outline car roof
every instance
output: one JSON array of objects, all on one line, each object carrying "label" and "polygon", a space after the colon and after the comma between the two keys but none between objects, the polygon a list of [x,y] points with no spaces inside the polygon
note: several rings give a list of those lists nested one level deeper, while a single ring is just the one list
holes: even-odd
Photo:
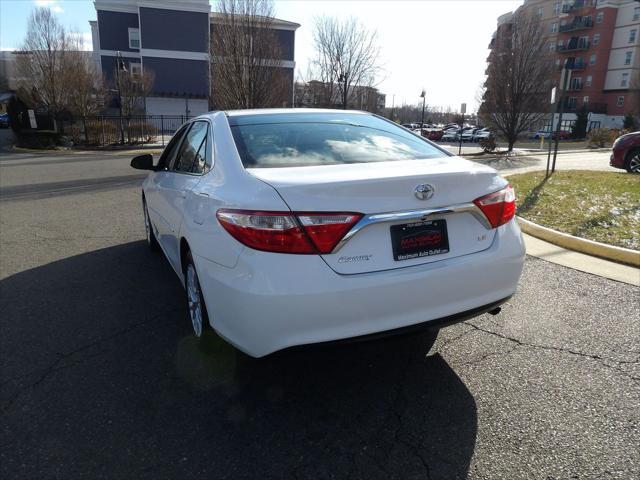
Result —
[{"label": "car roof", "polygon": [[365,115],[370,113],[357,110],[327,109],[305,108],[266,108],[264,109],[256,109],[228,110],[224,113],[229,117],[245,115],[283,114],[292,114],[325,113],[346,114],[344,113],[353,114],[361,114]]}]

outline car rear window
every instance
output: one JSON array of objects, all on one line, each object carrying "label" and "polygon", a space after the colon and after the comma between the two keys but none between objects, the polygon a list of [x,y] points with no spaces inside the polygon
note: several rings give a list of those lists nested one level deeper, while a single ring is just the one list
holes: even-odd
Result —
[{"label": "car rear window", "polygon": [[353,163],[360,163],[443,157],[447,154],[420,137],[409,132],[393,123],[372,115],[364,114],[266,114],[229,117],[231,128],[243,165],[248,168],[273,167],[310,166]]}]

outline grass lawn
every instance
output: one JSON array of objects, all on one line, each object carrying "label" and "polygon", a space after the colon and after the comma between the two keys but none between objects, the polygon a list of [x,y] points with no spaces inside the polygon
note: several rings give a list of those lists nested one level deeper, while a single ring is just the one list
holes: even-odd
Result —
[{"label": "grass lawn", "polygon": [[518,215],[538,224],[576,236],[600,242],[632,249],[640,250],[640,175],[625,173],[582,171],[557,171],[545,181],[544,172],[535,172],[508,176],[508,179],[516,190]]}]

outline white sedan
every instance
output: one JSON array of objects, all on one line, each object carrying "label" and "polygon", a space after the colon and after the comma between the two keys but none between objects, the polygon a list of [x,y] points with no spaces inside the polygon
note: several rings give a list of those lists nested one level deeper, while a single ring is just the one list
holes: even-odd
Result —
[{"label": "white sedan", "polygon": [[514,294],[523,266],[525,251],[515,215],[515,196],[512,187],[492,169],[451,155],[427,140],[377,116],[362,112],[325,110],[283,109],[212,112],[190,120],[177,131],[155,166],[150,154],[133,158],[132,167],[151,170],[142,187],[142,201],[148,244],[153,249],[160,247],[185,286],[190,319],[196,336],[209,326],[230,343],[251,356],[260,357],[287,347],[420,329],[436,332],[438,327],[485,313],[497,313],[501,304]]}]

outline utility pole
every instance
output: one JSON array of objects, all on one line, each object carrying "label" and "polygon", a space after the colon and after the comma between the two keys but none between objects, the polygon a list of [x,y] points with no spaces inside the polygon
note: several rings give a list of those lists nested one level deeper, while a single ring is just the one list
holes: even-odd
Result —
[{"label": "utility pole", "polygon": [[424,88],[423,88],[420,96],[423,100],[422,110],[421,121],[421,126],[420,124],[421,132],[424,125],[424,116],[425,110],[426,92]]},{"label": "utility pole", "polygon": [[392,97],[391,118],[389,119],[393,121],[394,121],[394,114],[395,98],[395,94],[393,94]]},{"label": "utility pole", "polygon": [[565,92],[569,83],[571,75],[571,69],[568,69],[565,62],[565,65],[562,71],[561,82],[561,88],[559,100],[559,113],[558,122],[556,130],[556,134],[554,152],[551,173],[555,172],[556,161],[560,134],[565,100]]},{"label": "utility pole", "polygon": [[459,136],[459,151],[458,156],[462,155],[461,154],[462,140],[462,136],[464,125],[464,116],[466,112],[466,103],[462,103],[461,106],[461,122]]}]

